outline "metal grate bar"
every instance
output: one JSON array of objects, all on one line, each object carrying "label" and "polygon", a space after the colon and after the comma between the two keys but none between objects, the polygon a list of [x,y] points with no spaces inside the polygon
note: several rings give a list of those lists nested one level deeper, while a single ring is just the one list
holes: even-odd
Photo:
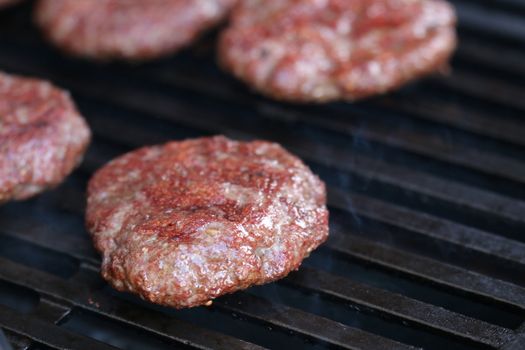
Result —
[{"label": "metal grate bar", "polygon": [[456,71],[453,77],[448,79],[432,80],[433,83],[442,87],[446,87],[462,93],[467,93],[481,100],[494,102],[503,106],[508,106],[513,107],[521,111],[525,111],[525,101],[523,98],[524,90],[516,86],[507,83],[501,80],[497,80],[462,71]]},{"label": "metal grate bar", "polygon": [[525,23],[522,18],[511,14],[497,11],[493,9],[484,8],[478,5],[468,2],[453,0],[454,4],[458,13],[459,21],[459,28],[466,27],[475,31],[482,32],[488,32],[496,34],[500,36],[506,37],[521,41],[525,41],[525,36],[522,34],[525,33]]},{"label": "metal grate bar", "polygon": [[340,323],[280,304],[271,303],[261,298],[243,292],[239,292],[232,296],[226,296],[221,298],[214,302],[218,307],[224,307],[230,311],[234,311],[251,318],[262,321],[320,339],[347,349],[369,349],[370,344],[382,349],[415,349],[412,347],[344,325]]},{"label": "metal grate bar", "polygon": [[521,146],[525,146],[525,126],[521,124],[491,115],[485,115],[478,112],[472,112],[468,110],[464,106],[449,103],[445,104],[441,101],[433,101],[422,97],[417,99],[411,98],[402,94],[398,94],[393,98],[387,98],[377,101],[381,105],[404,113],[408,113],[417,118],[432,121],[463,130],[468,132]]},{"label": "metal grate bar", "polygon": [[[497,3],[491,0],[474,0],[474,2],[478,3],[483,5],[490,6],[497,9],[504,5],[505,6],[507,6],[524,11],[525,11],[525,3],[521,0],[498,0],[498,2]],[[455,1],[457,0],[452,0]]]},{"label": "metal grate bar", "polygon": [[[63,235],[57,240],[49,238],[55,238],[52,229],[48,228],[45,224],[38,224],[38,222],[32,221],[31,224],[35,224],[39,228],[36,230],[28,230],[24,228],[24,222],[17,223],[17,227],[4,227],[0,228],[0,233],[4,234],[42,246],[49,249],[58,250],[77,259],[81,259],[95,265],[99,263],[99,260],[91,244],[86,240],[77,239],[79,238],[74,235]],[[80,197],[80,192],[78,192]]]},{"label": "metal grate bar", "polygon": [[[400,129],[394,129],[390,127],[369,121],[366,129],[354,123],[350,117],[344,122],[328,119],[322,116],[311,117],[307,114],[302,114],[293,119],[307,120],[310,124],[338,133],[353,137],[360,137],[386,145],[460,166],[482,172],[486,174],[518,182],[525,183],[525,164],[515,160],[492,153],[460,146],[421,132],[416,132]],[[273,106],[272,117],[279,116],[278,110]],[[293,116],[286,116],[290,120]],[[286,113],[282,108],[282,114]]]},{"label": "metal grate bar", "polygon": [[461,44],[458,48],[457,57],[463,60],[477,64],[482,64],[490,67],[517,75],[525,76],[525,68],[522,63],[525,59],[525,56],[522,51],[500,45],[498,46],[492,45],[488,46],[486,42],[474,38],[465,40],[462,40]]},{"label": "metal grate bar", "polygon": [[33,312],[33,315],[40,319],[40,320],[45,321],[52,323],[57,323],[69,314],[70,310],[69,306],[63,306],[45,299],[41,298],[36,308]]},{"label": "metal grate bar", "polygon": [[116,348],[86,337],[78,335],[30,315],[26,315],[15,312],[5,307],[0,305],[0,324],[2,327],[20,335],[26,336],[38,342],[56,349],[74,349],[83,350],[87,349],[100,350],[114,350]]},{"label": "metal grate bar", "polygon": [[[260,347],[232,337],[203,329],[172,318],[167,318],[161,314],[143,309],[139,313],[135,312],[136,307],[125,302],[109,297],[102,293],[88,290],[89,286],[85,282],[80,285],[79,280],[68,282],[55,277],[15,263],[0,257],[0,278],[7,281],[33,289],[44,295],[87,310],[92,311],[128,325],[139,327],[147,331],[166,337],[183,344],[201,349],[229,349],[233,348],[246,349],[263,349]],[[89,279],[98,275],[95,271],[87,274]]]},{"label": "metal grate bar", "polygon": [[525,323],[523,323],[516,331],[518,334],[518,338],[512,342],[503,347],[502,350],[521,350],[525,348]]},{"label": "metal grate bar", "polygon": [[[27,337],[14,332],[10,331],[4,329],[7,340],[12,347],[16,350],[26,350],[30,349],[30,344],[31,346],[32,340],[31,339]],[[9,348],[5,350],[10,350]]]},{"label": "metal grate bar", "polygon": [[393,205],[388,203],[356,194],[350,196],[332,188],[328,188],[330,205],[345,211],[349,211],[349,206],[352,205],[357,214],[419,234],[432,238],[442,240],[505,260],[512,261],[521,264],[525,264],[525,244],[494,235],[472,228],[458,224],[423,213]]},{"label": "metal grate bar", "polygon": [[304,267],[299,271],[290,275],[286,280],[296,286],[332,296],[344,301],[350,302],[393,316],[449,334],[490,346],[499,347],[513,339],[515,334],[510,330],[452,312],[445,309],[408,298],[404,296],[358,283],[311,268]]},{"label": "metal grate bar", "polygon": [[492,302],[502,303],[525,311],[525,288],[471,271],[414,254],[349,235],[338,235],[332,237],[325,245],[331,249],[362,261],[374,264],[386,269],[400,273],[448,288],[464,292],[472,296],[481,297]]}]

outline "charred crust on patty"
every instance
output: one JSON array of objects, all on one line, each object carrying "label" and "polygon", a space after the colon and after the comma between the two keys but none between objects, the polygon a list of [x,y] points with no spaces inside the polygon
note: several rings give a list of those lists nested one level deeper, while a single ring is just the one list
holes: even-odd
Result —
[{"label": "charred crust on patty", "polygon": [[168,143],[164,145],[142,148],[117,158],[96,173],[89,182],[86,221],[96,247],[103,254],[102,275],[115,289],[135,293],[152,302],[179,308],[205,305],[218,296],[281,278],[298,268],[304,258],[328,237],[328,216],[324,183],[297,158],[277,144],[263,141],[239,142],[220,137],[212,137]]}]

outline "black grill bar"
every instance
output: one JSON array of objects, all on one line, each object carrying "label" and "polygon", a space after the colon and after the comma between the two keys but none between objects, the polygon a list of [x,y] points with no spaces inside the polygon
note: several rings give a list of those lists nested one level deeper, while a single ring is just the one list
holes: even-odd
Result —
[{"label": "black grill bar", "polygon": [[6,336],[7,340],[9,343],[15,350],[20,349],[29,349],[30,346],[32,342],[32,340],[26,337],[10,331],[4,329]]},{"label": "black grill bar", "polygon": [[520,110],[521,111],[525,111],[525,102],[523,99],[524,89],[511,85],[505,82],[491,78],[486,78],[469,72],[462,71],[453,73],[455,78],[436,80],[435,83],[455,90],[456,91],[469,94],[480,99],[497,103],[503,106],[510,106]]},{"label": "black grill bar", "polygon": [[338,236],[328,241],[327,246],[334,250],[345,254],[350,257],[374,264],[395,272],[404,274],[439,285],[461,291],[473,296],[485,298],[490,301],[506,304],[520,309],[525,310],[525,289],[516,285],[475,273],[471,271],[406,252],[402,250],[378,244],[352,236]]},{"label": "black grill bar", "polygon": [[0,348],[6,350],[11,350],[13,349],[10,344],[5,334],[1,328],[0,329]]},{"label": "black grill bar", "polygon": [[518,338],[508,344],[501,349],[504,350],[519,350],[525,348],[525,323],[523,323],[516,331],[517,334],[518,332]]},{"label": "black grill bar", "polygon": [[[523,34],[525,29],[525,25],[522,18],[515,16],[510,13],[495,11],[496,8],[485,8],[469,1],[459,0],[452,0],[458,13],[460,29],[464,27],[474,31],[482,33],[486,32],[497,35],[502,37],[511,38],[525,43],[525,37]],[[518,1],[512,1],[512,6],[517,6],[523,9],[523,4]],[[507,3],[511,3],[511,1],[506,1]]]},{"label": "black grill bar", "polygon": [[405,345],[380,337],[371,335],[367,333],[324,318],[282,305],[267,302],[265,300],[249,294],[240,292],[233,296],[227,296],[220,299],[215,303],[220,307],[227,307],[228,310],[234,311],[255,319],[260,320],[304,334],[309,335],[346,349],[367,349],[370,344],[374,344],[379,349],[416,349],[413,347]]},{"label": "black grill bar", "polygon": [[489,137],[521,146],[525,146],[525,140],[523,136],[525,133],[525,128],[523,125],[500,118],[496,115],[486,115],[482,114],[478,111],[474,113],[458,105],[430,99],[416,99],[401,95],[393,99],[386,99],[382,100],[381,105],[410,114],[414,117],[443,124],[467,131],[479,135]]},{"label": "black grill bar", "polygon": [[79,349],[114,350],[116,348],[86,337],[80,336],[57,326],[51,325],[48,322],[42,321],[34,317],[17,313],[6,307],[0,305],[0,325],[4,328],[13,331],[14,333],[26,336],[42,344],[58,349],[71,349],[69,348]]},{"label": "black grill bar", "polygon": [[412,210],[396,206],[377,200],[356,194],[349,195],[329,187],[329,201],[330,205],[342,210],[348,210],[348,203],[352,203],[354,211],[359,215],[404,229],[414,233],[445,241],[475,250],[491,256],[525,265],[525,244],[501,237],[435,217]]},{"label": "black grill bar", "polygon": [[309,289],[336,297],[341,300],[350,302],[409,321],[449,334],[453,334],[459,337],[497,348],[507,343],[514,338],[514,332],[508,329],[483,322],[440,308],[396,294],[358,283],[317,270],[310,268],[302,268],[300,272],[292,274],[285,280],[296,286]]},{"label": "black grill bar", "polygon": [[59,322],[63,319],[69,314],[70,310],[70,306],[63,306],[59,304],[45,299],[41,299],[38,305],[34,311],[33,310],[33,315],[41,320],[53,323]]},{"label": "black grill bar", "polygon": [[[337,133],[343,133],[352,137],[360,136],[369,140],[417,154],[433,158],[460,166],[521,183],[525,183],[525,165],[515,160],[498,155],[447,143],[440,139],[433,138],[429,135],[401,129],[397,130],[385,125],[375,124],[371,121],[367,123],[370,127],[364,130],[359,124],[352,124],[352,119],[348,118],[345,122],[337,122],[333,120],[329,120],[324,116],[320,115],[315,118],[308,118],[309,123]],[[285,116],[284,119],[307,119],[306,114],[301,114],[301,117]],[[274,117],[279,115],[279,111],[273,108],[271,113]],[[287,112],[282,108],[282,114]]]},{"label": "black grill bar", "polygon": [[468,62],[477,62],[491,68],[520,76],[525,76],[525,67],[523,67],[522,63],[525,56],[521,50],[517,49],[511,49],[499,46],[488,46],[478,39],[472,38],[472,39],[461,43],[463,44],[458,49],[457,55],[459,59]]}]

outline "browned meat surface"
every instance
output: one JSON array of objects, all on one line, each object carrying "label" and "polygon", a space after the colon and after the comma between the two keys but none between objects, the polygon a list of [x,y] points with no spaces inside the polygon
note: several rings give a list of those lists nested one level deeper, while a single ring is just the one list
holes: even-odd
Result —
[{"label": "browned meat surface", "polygon": [[27,198],[48,188],[59,184],[79,163],[89,142],[90,132],[88,127],[71,100],[68,93],[53,86],[47,82],[34,79],[22,78],[0,73],[0,203],[13,199],[18,200]]},{"label": "browned meat surface", "polygon": [[207,29],[223,19],[236,0],[44,0],[40,0],[36,6],[35,19],[51,42],[67,52],[75,55],[104,60],[117,59],[141,60],[153,58],[171,53],[191,43],[203,30]]},{"label": "browned meat surface", "polygon": [[334,100],[353,100],[392,90],[412,80],[445,67],[456,45],[455,22],[455,12],[449,4],[440,0],[246,0],[239,3],[233,12],[230,27],[223,33],[220,44],[220,61],[226,69],[261,92],[278,99],[305,102],[322,102]]},{"label": "browned meat surface", "polygon": [[117,158],[96,173],[88,185],[87,224],[97,248],[103,255],[102,274],[117,290],[137,293],[143,298],[152,302],[180,308],[204,304],[218,296],[254,285],[266,283],[286,276],[289,272],[298,268],[302,260],[328,237],[328,216],[324,184],[297,158],[277,144],[262,141],[238,142],[221,137],[214,137],[168,143],[164,145],[142,148]]}]

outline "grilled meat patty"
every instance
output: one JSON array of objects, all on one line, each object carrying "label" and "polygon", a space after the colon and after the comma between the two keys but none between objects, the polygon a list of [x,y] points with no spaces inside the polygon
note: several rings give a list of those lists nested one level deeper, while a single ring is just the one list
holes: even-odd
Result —
[{"label": "grilled meat patty", "polygon": [[445,67],[456,44],[454,9],[443,0],[247,0],[239,3],[232,13],[231,25],[222,35],[219,46],[221,63],[229,71],[261,92],[278,99],[302,102],[323,102],[335,100],[353,100],[392,90],[407,82]]},{"label": "grilled meat patty", "polygon": [[13,199],[18,200],[27,198],[59,183],[79,164],[90,139],[90,130],[70,98],[68,93],[53,86],[49,83],[40,80],[18,77],[0,72],[0,203]]},{"label": "grilled meat patty", "polygon": [[297,158],[277,144],[263,141],[239,142],[220,137],[212,137],[169,143],[164,145],[142,148],[117,158],[97,172],[89,182],[86,220],[96,247],[103,254],[102,276],[117,289],[135,293],[152,302],[179,308],[201,305],[221,295],[281,278],[299,267],[302,260],[328,237],[328,216],[324,184]]},{"label": "grilled meat patty", "polygon": [[171,53],[189,44],[204,30],[222,20],[236,0],[69,0],[39,0],[35,12],[35,19],[50,41],[70,54],[101,60],[123,59],[134,60],[145,60]]}]

